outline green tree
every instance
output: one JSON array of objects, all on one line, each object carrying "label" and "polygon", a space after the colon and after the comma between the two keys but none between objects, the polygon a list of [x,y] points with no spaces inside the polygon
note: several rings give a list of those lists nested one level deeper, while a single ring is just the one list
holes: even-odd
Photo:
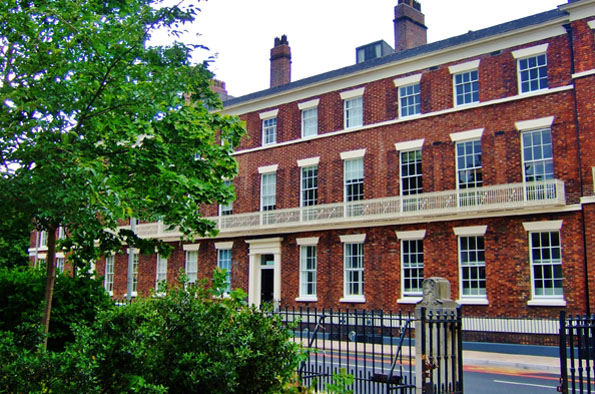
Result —
[{"label": "green tree", "polygon": [[222,104],[210,88],[212,76],[205,64],[193,65],[190,59],[193,50],[200,46],[176,42],[168,46],[149,46],[149,38],[158,30],[178,37],[185,24],[194,21],[197,0],[166,7],[161,0],[15,0],[0,3],[0,183],[1,199],[13,212],[21,214],[39,230],[48,231],[48,243],[45,305],[42,323],[48,330],[55,274],[56,231],[61,225],[69,235],[57,245],[67,250],[78,268],[101,253],[119,249],[124,242],[144,250],[166,252],[165,246],[154,240],[140,240],[128,231],[117,231],[117,227],[132,217],[145,221],[161,221],[170,226],[178,226],[186,236],[215,233],[214,223],[201,217],[199,207],[202,203],[227,202],[233,198],[233,190],[223,183],[237,174],[237,162],[229,155],[245,130],[239,119],[214,113]]},{"label": "green tree", "polygon": [[[29,223],[24,219],[24,215],[16,216],[10,216],[9,210],[0,208],[6,215],[0,222],[0,267],[22,267],[27,266],[29,262],[27,250],[29,246],[30,237],[32,228]],[[0,196],[7,195],[0,192]]]}]

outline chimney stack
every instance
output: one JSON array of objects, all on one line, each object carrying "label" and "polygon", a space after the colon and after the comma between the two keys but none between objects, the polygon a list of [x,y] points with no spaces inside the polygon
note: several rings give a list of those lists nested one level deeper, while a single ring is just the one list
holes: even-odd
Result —
[{"label": "chimney stack", "polygon": [[226,89],[226,83],[222,81],[213,78],[213,82],[211,86],[211,90],[219,96],[219,97],[222,101],[226,101],[228,99],[232,98],[228,93]]},{"label": "chimney stack", "polygon": [[274,46],[271,50],[271,72],[270,87],[280,86],[291,82],[291,52],[286,35],[282,35],[281,38],[275,37]]},{"label": "chimney stack", "polygon": [[399,0],[395,10],[394,28],[395,34],[395,52],[397,52],[427,44],[427,28],[425,25],[425,17],[421,10],[421,4],[415,0]]}]

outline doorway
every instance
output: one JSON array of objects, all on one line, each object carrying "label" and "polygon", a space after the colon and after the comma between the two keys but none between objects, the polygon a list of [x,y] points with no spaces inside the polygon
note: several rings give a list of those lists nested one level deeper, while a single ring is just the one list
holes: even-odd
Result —
[{"label": "doorway", "polygon": [[274,255],[270,254],[265,254],[261,256],[261,287],[260,298],[261,304],[267,302],[273,302],[274,298]]},{"label": "doorway", "polygon": [[282,238],[267,238],[265,239],[246,240],[250,248],[249,255],[248,300],[250,304],[258,306],[266,302],[272,302],[276,309],[281,299],[281,244]]}]

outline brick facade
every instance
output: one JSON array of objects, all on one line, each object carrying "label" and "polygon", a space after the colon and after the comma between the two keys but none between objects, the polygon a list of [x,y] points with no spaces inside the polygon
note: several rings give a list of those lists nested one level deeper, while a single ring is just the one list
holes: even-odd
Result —
[{"label": "brick facade", "polygon": [[[209,279],[218,262],[215,243],[232,242],[231,286],[248,292],[251,303],[260,301],[261,279],[261,256],[275,255],[275,303],[292,306],[343,307],[409,311],[415,304],[403,294],[402,244],[396,233],[423,230],[423,277],[440,276],[450,280],[453,298],[460,298],[469,315],[556,317],[563,306],[571,313],[583,313],[595,303],[595,197],[593,176],[595,165],[595,46],[593,0],[580,0],[532,17],[390,55],[377,62],[360,64],[304,80],[280,84],[274,89],[227,101],[224,112],[240,116],[245,123],[249,134],[235,151],[241,173],[233,180],[237,197],[229,220],[252,215],[257,219],[252,228],[223,228],[216,239],[198,239],[198,277]],[[515,204],[474,209],[419,212],[339,219],[289,225],[280,219],[277,226],[266,225],[264,214],[260,218],[261,168],[276,165],[276,209],[291,219],[300,205],[301,171],[297,161],[318,157],[317,207],[344,211],[344,162],[341,153],[363,150],[363,212],[379,199],[401,201],[401,156],[395,145],[420,140],[423,197],[458,192],[456,133],[471,131],[480,135],[481,151],[482,197],[490,190],[522,183],[521,194],[529,194],[523,136],[526,131],[549,129],[552,136],[553,178],[564,184],[563,201],[532,205],[530,196]],[[458,238],[453,229],[485,225],[485,297],[462,298]],[[539,296],[534,285],[540,268],[531,263],[540,256],[531,247],[533,233],[560,234],[562,294]],[[353,303],[344,301],[345,262],[342,235],[365,234],[363,245],[363,296]],[[547,89],[523,94],[519,91],[517,54],[543,47],[547,61]],[[452,67],[473,61],[478,61],[479,102],[459,107],[454,103]],[[300,295],[300,241],[316,239],[316,297],[305,301]],[[419,75],[421,115],[400,118],[399,92],[394,80]],[[363,87],[363,127],[344,128],[344,102],[340,95]],[[139,257],[138,294],[146,295],[155,287],[156,260],[155,255]],[[317,100],[318,132],[314,138],[301,138],[301,104]],[[125,294],[128,255],[124,253],[115,257],[113,295],[118,298]],[[277,110],[277,131],[275,144],[263,146],[261,114]],[[174,281],[185,263],[185,253],[178,241],[168,261],[167,281]],[[217,205],[200,207],[205,216],[217,217]],[[97,273],[105,273],[105,258],[96,263]],[[515,192],[511,192],[506,203],[513,201]],[[544,283],[551,284],[545,272]]]}]

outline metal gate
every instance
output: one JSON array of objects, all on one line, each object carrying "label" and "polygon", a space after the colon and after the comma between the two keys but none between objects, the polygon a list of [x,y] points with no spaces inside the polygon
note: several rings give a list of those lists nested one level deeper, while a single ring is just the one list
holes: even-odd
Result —
[{"label": "metal gate", "polygon": [[560,384],[558,391],[564,393],[595,393],[595,315],[587,316],[566,316],[566,311],[561,311],[560,316],[560,329],[559,333],[560,341],[560,367],[561,373]]},{"label": "metal gate", "polygon": [[358,310],[319,309],[313,308],[301,309],[283,309],[277,312],[288,323],[295,335],[295,340],[301,343],[308,351],[308,359],[302,362],[297,370],[303,385],[324,391],[333,385],[339,385],[356,393],[388,393],[411,394],[415,393],[414,369],[415,362],[414,335],[415,320],[411,314]]},{"label": "metal gate", "polygon": [[[308,358],[299,365],[298,372],[303,385],[324,391],[331,385],[342,385],[356,393],[387,393],[410,394],[423,392],[428,394],[441,393],[463,393],[462,366],[461,327],[462,322],[460,308],[455,311],[441,313],[431,310],[426,311],[425,316],[420,319],[408,314],[378,311],[301,308],[292,308],[276,311],[294,332],[295,340],[308,350]],[[426,385],[416,391],[416,381],[421,375]],[[343,379],[350,374],[354,379]]]}]

